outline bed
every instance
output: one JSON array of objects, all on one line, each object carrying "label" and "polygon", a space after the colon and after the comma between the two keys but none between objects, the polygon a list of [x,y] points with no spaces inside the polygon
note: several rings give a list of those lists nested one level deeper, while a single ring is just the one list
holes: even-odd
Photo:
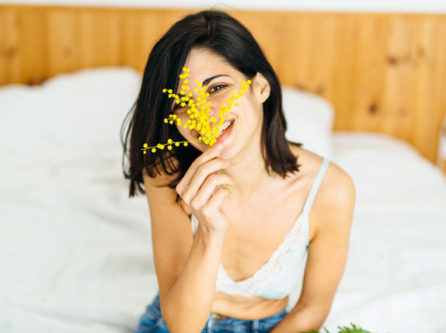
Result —
[{"label": "bed", "polygon": [[[1,4],[0,12],[0,332],[132,332],[140,315],[156,293],[157,285],[152,258],[149,208],[144,196],[128,199],[128,187],[122,173],[120,127],[126,114],[134,103],[149,50],[160,36],[175,21],[195,9],[109,8]],[[276,11],[233,10],[227,11],[245,24],[258,40],[279,77],[284,91],[284,110],[288,123],[287,138],[304,144],[305,148],[327,157],[347,171],[356,183],[357,196],[347,264],[329,315],[324,325],[331,333],[351,322],[375,333],[446,333],[446,241],[446,185],[444,176],[436,166],[441,123],[446,116],[446,14],[434,14]],[[296,289],[290,299],[289,308],[295,302],[300,291]]]},{"label": "bed", "polygon": [[[127,184],[122,175],[121,163],[122,151],[119,135],[122,120],[134,102],[140,83],[140,73],[129,67],[103,67],[57,75],[38,86],[11,84],[0,87],[0,221],[0,332],[62,332],[67,333],[90,332],[131,332],[136,327],[138,318],[157,291],[157,283],[152,257],[149,211],[145,196],[129,199]],[[328,157],[351,174],[356,186],[357,196],[347,265],[330,313],[324,325],[332,333],[338,326],[353,323],[373,332],[405,333],[410,332],[446,332],[446,243],[444,239],[446,228],[446,183],[442,172],[406,142],[384,134],[367,132],[332,131],[334,113],[332,105],[320,97],[294,88],[284,86],[284,107],[290,126],[287,132],[288,138],[302,141],[305,147]],[[312,126],[312,131],[299,131],[301,125]]]}]

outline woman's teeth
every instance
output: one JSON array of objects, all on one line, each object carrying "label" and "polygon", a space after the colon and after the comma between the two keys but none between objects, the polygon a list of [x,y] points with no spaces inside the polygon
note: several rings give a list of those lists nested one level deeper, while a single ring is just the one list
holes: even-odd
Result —
[{"label": "woman's teeth", "polygon": [[218,136],[219,136],[229,127],[230,127],[233,121],[232,120],[230,121],[226,121],[222,126],[219,131]]}]

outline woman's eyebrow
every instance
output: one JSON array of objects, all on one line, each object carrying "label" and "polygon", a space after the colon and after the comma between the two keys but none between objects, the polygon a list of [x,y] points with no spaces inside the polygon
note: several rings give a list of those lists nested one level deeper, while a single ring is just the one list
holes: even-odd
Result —
[{"label": "woman's eyebrow", "polygon": [[223,74],[219,74],[214,76],[213,76],[206,79],[202,82],[204,86],[207,86],[209,82],[216,78],[223,76],[231,77],[228,75]]},{"label": "woman's eyebrow", "polygon": [[[208,83],[215,79],[219,77],[224,77],[222,76],[230,77],[230,75],[223,74],[219,74],[214,76],[213,76],[206,79],[202,82],[203,84],[203,86],[207,86]],[[175,110],[178,106],[176,104],[174,100],[171,105],[171,109]]]}]

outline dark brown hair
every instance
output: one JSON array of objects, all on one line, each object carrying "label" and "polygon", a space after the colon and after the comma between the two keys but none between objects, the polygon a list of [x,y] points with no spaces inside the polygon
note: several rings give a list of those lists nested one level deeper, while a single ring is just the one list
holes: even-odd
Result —
[{"label": "dark brown hair", "polygon": [[[271,89],[269,98],[263,103],[263,119],[261,139],[262,153],[267,173],[271,175],[271,170],[285,178],[287,173],[300,171],[296,156],[292,154],[285,136],[287,126],[282,107],[282,94],[279,80],[260,47],[251,34],[241,23],[226,13],[218,10],[205,10],[187,16],[175,23],[153,47],[144,70],[141,86],[136,102],[125,118],[121,128],[121,140],[124,152],[122,162],[124,177],[130,180],[129,197],[135,196],[135,190],[145,194],[142,172],[144,168],[150,177],[156,177],[154,170],[161,175],[159,168],[161,164],[164,173],[170,175],[178,173],[177,177],[167,185],[171,188],[175,188],[193,162],[202,152],[191,145],[174,147],[170,150],[166,149],[152,153],[143,154],[142,149],[144,142],[153,147],[160,143],[165,143],[169,137],[174,141],[185,140],[174,125],[165,124],[163,120],[171,113],[171,103],[166,95],[161,92],[163,88],[176,89],[186,59],[192,48],[207,48],[221,56],[248,79],[253,78],[258,71],[268,80]],[[130,118],[130,122],[124,137],[124,129]],[[127,169],[124,164],[127,155],[129,163]],[[300,147],[302,143],[289,142]],[[175,201],[179,201],[178,193]]]}]

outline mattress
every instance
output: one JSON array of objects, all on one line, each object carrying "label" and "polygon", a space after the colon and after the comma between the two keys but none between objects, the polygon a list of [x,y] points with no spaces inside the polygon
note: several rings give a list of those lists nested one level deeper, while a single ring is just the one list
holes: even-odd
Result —
[{"label": "mattress", "polygon": [[[80,76],[61,75],[39,87],[12,85],[0,88],[0,291],[0,332],[95,332],[100,333],[131,332],[158,288],[152,257],[149,208],[144,195],[128,199],[128,184],[122,173],[122,151],[119,135],[121,123],[133,104],[139,87],[139,74],[129,69],[108,68],[89,71]],[[334,332],[337,326],[353,323],[373,332],[446,332],[446,241],[446,183],[442,173],[407,143],[386,135],[369,132],[332,132],[333,161],[351,175],[355,183],[357,196],[346,268],[324,327]],[[108,96],[120,96],[118,101]]]}]

